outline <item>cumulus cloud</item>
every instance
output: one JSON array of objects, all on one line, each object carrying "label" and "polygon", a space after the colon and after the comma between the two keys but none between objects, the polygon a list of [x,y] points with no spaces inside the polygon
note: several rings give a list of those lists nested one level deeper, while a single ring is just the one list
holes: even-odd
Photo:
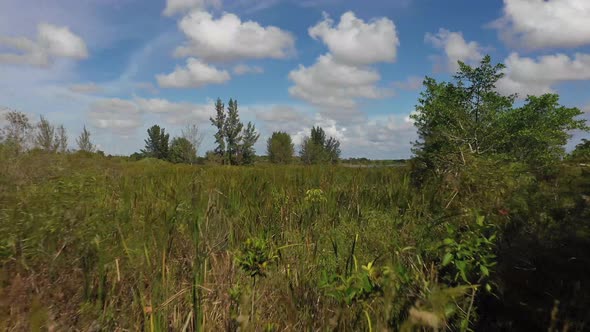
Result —
[{"label": "cumulus cloud", "polygon": [[254,74],[259,74],[264,72],[263,68],[259,66],[251,66],[243,64],[239,64],[233,67],[233,73],[237,75]]},{"label": "cumulus cloud", "polygon": [[321,39],[327,46],[336,61],[353,65],[366,65],[379,62],[393,62],[396,58],[399,41],[394,22],[384,17],[366,23],[362,20],[356,17],[354,13],[350,11],[343,14],[338,25],[334,27],[334,22],[328,15],[324,13],[324,20],[312,27],[308,31],[310,36],[315,39]]},{"label": "cumulus cloud", "polygon": [[511,53],[504,62],[506,66],[505,73],[505,77],[500,80],[497,85],[498,91],[504,94],[518,93],[522,97],[529,95],[539,95],[545,93],[553,92],[553,86],[559,83],[569,81],[590,80],[590,54],[576,53],[573,57],[563,54],[541,56],[535,59],[528,57],[522,57],[517,53]]},{"label": "cumulus cloud", "polygon": [[186,43],[176,49],[175,55],[179,57],[195,56],[207,61],[226,61],[251,58],[286,58],[294,52],[294,38],[290,33],[273,26],[264,27],[253,21],[242,22],[238,16],[230,13],[224,13],[220,18],[216,19],[208,12],[200,11],[193,11],[179,21],[179,27],[188,39]]},{"label": "cumulus cloud", "polygon": [[331,54],[327,54],[319,57],[316,63],[308,68],[302,65],[289,73],[289,78],[295,85],[289,88],[289,93],[293,96],[315,105],[327,108],[355,108],[357,105],[356,99],[360,98],[375,99],[384,97],[388,95],[388,91],[379,88],[375,85],[380,79],[379,73],[374,69],[366,67],[361,67],[353,66],[336,62]]},{"label": "cumulus cloud", "polygon": [[0,46],[4,46],[17,52],[15,53],[0,53],[0,63],[29,65],[41,67],[47,67],[57,58],[84,59],[88,57],[88,53],[86,45],[83,39],[70,31],[68,27],[60,27],[50,24],[42,23],[38,25],[37,40],[32,40],[25,37],[16,37],[0,36]]},{"label": "cumulus cloud", "polygon": [[212,113],[212,108],[210,105],[189,103],[185,102],[172,102],[165,99],[155,98],[150,99],[136,98],[134,101],[138,109],[145,113],[162,115],[167,123],[175,125],[181,124],[185,124],[189,122],[202,122],[207,121]]},{"label": "cumulus cloud", "polygon": [[439,62],[437,65],[443,67],[438,69],[447,70],[453,72],[458,69],[458,60],[470,64],[475,63],[482,59],[482,48],[476,41],[466,42],[461,32],[452,32],[446,29],[441,28],[436,34],[426,33],[425,37],[425,41],[434,47],[443,51],[445,55],[439,56],[434,56],[435,60]]},{"label": "cumulus cloud", "polygon": [[182,125],[191,122],[200,122],[207,121],[213,111],[211,105],[189,103],[187,102],[175,102],[160,98],[136,98],[128,100],[116,98],[98,99],[91,104],[88,116],[92,125],[96,128],[110,131],[119,135],[126,136],[130,135],[138,128],[144,125],[143,117],[146,115],[151,115],[159,117],[165,122],[172,125]]},{"label": "cumulus cloud", "polygon": [[167,16],[171,16],[176,14],[188,12],[195,9],[203,9],[208,7],[221,8],[221,0],[167,0],[165,9],[163,14]]},{"label": "cumulus cloud", "polygon": [[575,47],[590,44],[590,1],[583,0],[504,0],[503,16],[490,25],[498,30],[501,38],[510,45],[532,49],[538,49],[550,47]]},{"label": "cumulus cloud", "polygon": [[103,92],[104,90],[103,88],[95,83],[81,83],[79,84],[73,84],[68,87],[68,90],[75,93],[84,94],[94,94]]},{"label": "cumulus cloud", "polygon": [[196,88],[211,84],[220,84],[230,80],[230,74],[224,70],[220,70],[201,61],[195,58],[188,58],[186,67],[177,67],[171,74],[161,74],[156,76],[159,86],[169,88]]},{"label": "cumulus cloud", "polygon": [[136,104],[130,101],[116,98],[104,99],[94,102],[90,107],[88,115],[90,122],[95,128],[102,129],[106,129],[115,133],[125,136],[133,133],[136,129],[142,125],[142,120],[139,109]]}]

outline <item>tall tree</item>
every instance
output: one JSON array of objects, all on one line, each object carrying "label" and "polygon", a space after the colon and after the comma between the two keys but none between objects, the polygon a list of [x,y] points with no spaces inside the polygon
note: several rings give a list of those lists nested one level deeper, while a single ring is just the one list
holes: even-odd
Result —
[{"label": "tall tree", "polygon": [[218,131],[214,134],[216,146],[214,152],[223,160],[225,160],[226,151],[226,147],[225,136],[226,138],[225,129],[225,120],[226,116],[225,111],[225,107],[223,103],[219,97],[215,104],[216,118],[210,118],[212,125],[216,127]]},{"label": "tall tree", "polygon": [[80,135],[76,140],[79,150],[89,152],[94,152],[95,148],[94,144],[91,141],[90,136],[91,138],[91,133],[89,132],[85,126],[84,125],[82,133]]},{"label": "tall tree", "polygon": [[272,136],[267,140],[267,152],[270,162],[275,163],[281,163],[286,164],[291,162],[294,154],[294,145],[292,141],[291,136],[285,132],[282,132],[273,132]]},{"label": "tall tree", "polygon": [[30,123],[27,115],[21,112],[12,110],[8,112],[5,117],[7,122],[4,128],[4,139],[7,144],[13,147],[16,154],[18,154],[26,150],[31,139],[33,127]]},{"label": "tall tree", "polygon": [[203,139],[203,135],[199,127],[195,124],[189,124],[184,127],[181,132],[181,137],[189,141],[192,145],[195,151],[193,160],[190,161],[190,163],[195,163],[198,153],[200,147]]},{"label": "tall tree", "polygon": [[46,151],[56,151],[58,143],[55,128],[45,117],[41,115],[39,121],[36,126],[36,131],[34,139],[34,143],[35,147],[39,148]]},{"label": "tall tree", "polygon": [[254,146],[260,136],[260,134],[256,132],[255,126],[249,121],[242,134],[242,141],[239,147],[240,163],[246,165],[254,163],[255,153]]},{"label": "tall tree", "polygon": [[339,161],[341,152],[340,147],[340,142],[331,136],[326,142],[325,145],[324,144],[327,160],[328,162],[336,164]]},{"label": "tall tree", "polygon": [[147,130],[148,137],[145,141],[145,149],[141,151],[145,156],[150,157],[167,160],[169,156],[169,134],[166,134],[164,128],[160,128],[157,124]]},{"label": "tall tree", "polygon": [[174,163],[181,163],[192,164],[196,159],[196,150],[192,143],[187,139],[183,137],[175,137],[172,141],[170,145],[170,161]]},{"label": "tall tree", "polygon": [[62,125],[61,125],[57,127],[56,137],[55,138],[57,151],[64,153],[67,152],[68,140],[68,138],[66,130],[64,126]]},{"label": "tall tree", "polygon": [[238,109],[238,105],[236,100],[230,99],[228,105],[228,112],[227,117],[225,121],[224,130],[226,138],[228,160],[231,165],[235,165],[239,163],[240,155],[239,156],[240,148],[240,144],[242,140],[242,133],[243,125],[239,118]]},{"label": "tall tree", "polygon": [[300,152],[300,156],[303,162],[307,164],[332,163],[337,163],[339,159],[341,151],[340,150],[340,142],[336,139],[330,136],[326,141],[326,135],[323,128],[314,126],[311,130],[310,136],[305,138],[303,141]]}]

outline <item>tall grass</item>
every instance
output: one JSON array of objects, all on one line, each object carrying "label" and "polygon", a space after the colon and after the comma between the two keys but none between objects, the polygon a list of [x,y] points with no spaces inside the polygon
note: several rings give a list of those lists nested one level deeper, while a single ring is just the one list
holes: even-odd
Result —
[{"label": "tall grass", "polygon": [[[278,166],[239,167],[185,166],[150,160],[136,162],[79,155],[32,155],[18,161],[20,167],[3,164],[5,171],[1,176],[0,204],[0,329],[26,329],[41,327],[50,329],[176,331],[219,330],[314,330],[330,328],[340,330],[371,330],[411,328],[416,326],[451,327],[455,318],[463,328],[474,322],[475,314],[464,315],[473,307],[474,286],[445,282],[441,276],[438,243],[447,236],[447,229],[438,221],[443,214],[431,206],[438,192],[414,190],[405,168],[361,168]],[[263,244],[251,254],[273,257],[257,267],[262,273],[254,277],[236,259],[246,254],[244,244],[249,239],[257,239]]]}]

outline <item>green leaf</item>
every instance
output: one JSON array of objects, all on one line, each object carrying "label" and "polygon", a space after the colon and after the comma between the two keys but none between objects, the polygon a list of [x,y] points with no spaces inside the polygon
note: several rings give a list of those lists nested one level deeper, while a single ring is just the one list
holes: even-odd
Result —
[{"label": "green leaf", "polygon": [[445,238],[443,241],[444,244],[446,245],[450,245],[455,243],[455,241],[454,240],[449,238]]},{"label": "green leaf", "polygon": [[485,276],[489,276],[489,271],[487,267],[483,265],[480,265],[480,269],[483,275]]},{"label": "green leaf", "polygon": [[442,266],[446,266],[451,262],[454,257],[452,253],[447,253],[444,257],[442,262]]}]

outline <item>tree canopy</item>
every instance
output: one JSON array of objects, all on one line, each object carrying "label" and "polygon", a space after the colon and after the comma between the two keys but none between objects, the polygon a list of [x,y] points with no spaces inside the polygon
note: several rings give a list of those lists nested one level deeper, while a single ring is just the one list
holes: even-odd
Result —
[{"label": "tree canopy", "polygon": [[291,136],[285,132],[277,131],[279,132],[273,132],[271,136],[267,141],[267,151],[268,157],[271,163],[278,163],[287,164],[291,162],[294,154],[294,145],[292,141]]},{"label": "tree canopy", "polygon": [[565,154],[564,146],[569,138],[569,131],[576,129],[587,130],[584,120],[575,119],[583,113],[578,109],[560,106],[558,94],[546,94],[539,97],[529,96],[522,107],[514,107],[517,95],[504,96],[497,92],[495,87],[498,80],[503,77],[504,66],[500,64],[492,65],[490,56],[485,56],[477,67],[472,67],[459,61],[459,69],[452,82],[438,82],[432,78],[426,78],[423,83],[425,88],[421,95],[412,118],[418,130],[419,139],[413,144],[417,169],[437,174],[456,173],[473,157],[496,157],[542,167],[560,160]]},{"label": "tree canopy", "polygon": [[337,163],[340,157],[341,152],[340,147],[340,142],[336,139],[332,137],[326,139],[326,135],[322,127],[316,126],[311,128],[310,136],[305,138],[303,141],[300,152],[300,156],[303,162],[307,164]]}]

